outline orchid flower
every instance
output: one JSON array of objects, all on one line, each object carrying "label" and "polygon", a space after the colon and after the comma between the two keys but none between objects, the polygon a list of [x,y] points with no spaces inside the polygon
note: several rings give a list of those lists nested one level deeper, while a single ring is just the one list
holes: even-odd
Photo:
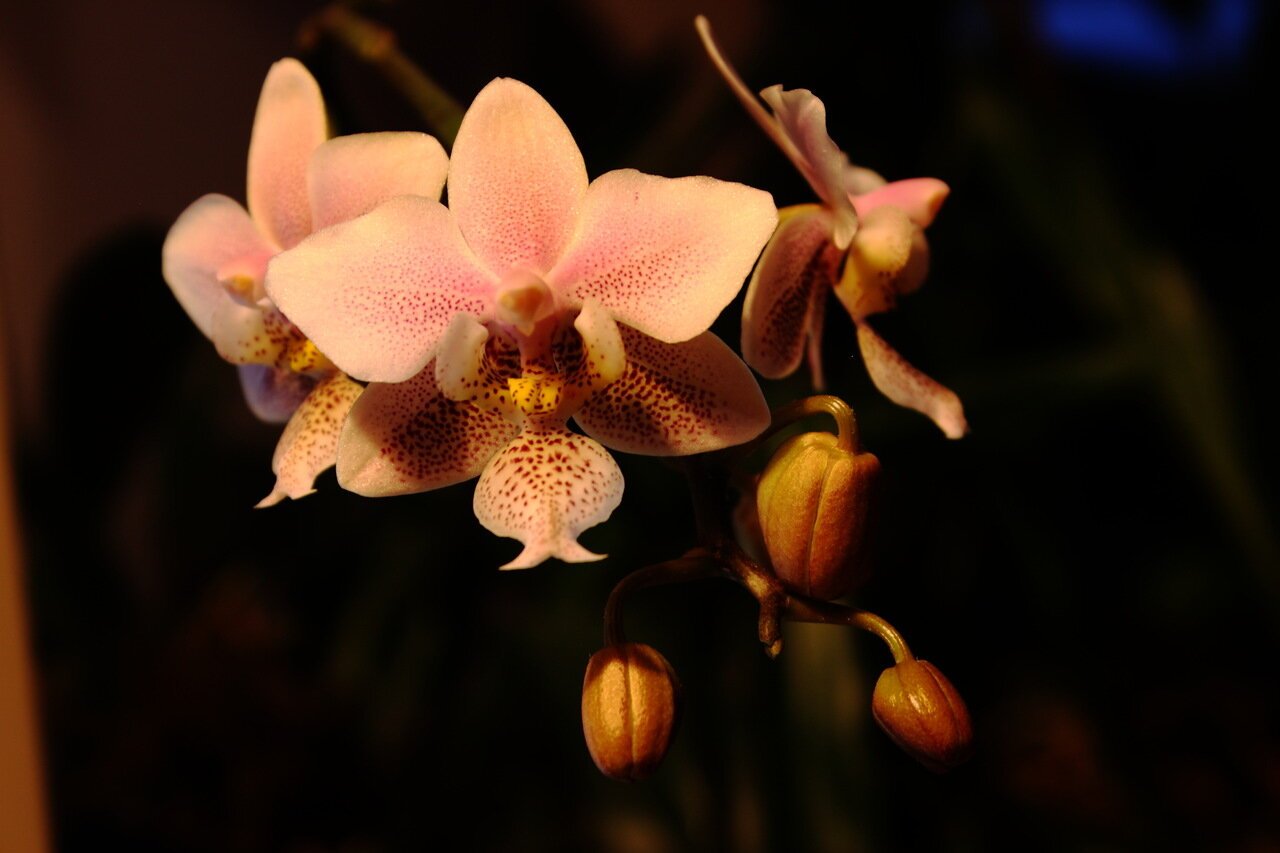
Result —
[{"label": "orchid flower", "polygon": [[247,211],[229,196],[208,194],[187,207],[169,231],[163,249],[163,274],[181,305],[226,361],[239,365],[243,389],[252,411],[265,422],[288,422],[272,458],[276,484],[259,508],[312,493],[315,476],[335,463],[338,438],[346,414],[363,389],[333,365],[268,298],[263,285],[268,261],[312,232],[365,213],[383,201],[405,193],[439,198],[447,170],[447,157],[436,139],[421,133],[373,133],[328,139],[325,110],[318,84],[300,62],[287,58],[274,64],[267,75],[257,107],[248,156]]},{"label": "orchid flower", "polygon": [[[486,529],[522,541],[524,550],[503,568],[529,568],[551,557],[573,562],[601,559],[576,541],[582,531],[607,519],[622,497],[623,476],[605,448],[652,455],[685,455],[748,441],[766,427],[770,413],[750,370],[707,328],[738,290],[777,221],[772,198],[762,191],[705,177],[666,179],[623,169],[588,182],[583,157],[563,120],[537,92],[516,80],[498,78],[481,90],[462,120],[448,169],[448,207],[427,198],[394,199],[362,217],[313,235],[271,263],[265,284],[272,299],[343,371],[371,383],[352,409],[338,443],[339,484],[362,495],[381,496],[426,491],[477,477],[473,510]],[[587,435],[567,429],[571,416]]]},{"label": "orchid flower", "polygon": [[806,350],[815,387],[823,388],[820,345],[827,292],[833,290],[855,323],[859,346],[873,384],[892,401],[927,415],[952,439],[968,432],[959,397],[905,361],[867,322],[869,316],[892,309],[898,297],[920,287],[928,269],[928,247],[923,231],[931,223],[950,190],[944,182],[929,177],[889,182],[873,171],[853,165],[827,134],[824,103],[807,90],[785,90],[778,84],[759,93],[772,112],[767,112],[716,47],[707,20],[699,15],[695,24],[711,59],[749,113],[800,171],[822,202],[781,209],[779,227],[768,244],[748,286],[742,318],[742,348],[745,361],[766,378],[781,378],[795,372]]}]

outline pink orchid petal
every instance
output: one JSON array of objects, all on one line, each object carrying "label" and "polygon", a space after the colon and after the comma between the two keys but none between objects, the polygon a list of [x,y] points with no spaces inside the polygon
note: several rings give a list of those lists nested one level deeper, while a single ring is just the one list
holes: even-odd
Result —
[{"label": "pink orchid petal", "polygon": [[261,364],[244,364],[237,367],[246,402],[255,416],[267,423],[285,423],[315,387],[317,381],[314,377],[287,370],[281,370]]},{"label": "pink orchid petal", "polygon": [[501,277],[514,267],[524,267],[541,274],[551,268],[573,233],[579,209],[588,184],[583,158],[569,130],[554,109],[535,91],[517,80],[498,78],[489,83],[477,96],[463,118],[452,152],[448,182],[450,207],[469,246],[494,275]]},{"label": "pink orchid petal", "polygon": [[314,479],[335,463],[339,437],[347,414],[364,389],[343,374],[336,372],[320,382],[296,410],[287,425],[275,450],[271,466],[278,479],[271,493],[257,504],[258,509],[275,505],[285,498],[298,499],[314,492]]},{"label": "pink orchid petal", "polygon": [[307,169],[311,153],[328,137],[323,100],[317,83],[304,66],[295,59],[287,58],[274,63],[267,75],[258,103],[249,149],[247,191],[248,209],[265,234],[284,250],[291,247],[312,231],[307,181]]},{"label": "pink orchid petal", "polygon": [[892,182],[858,195],[853,195],[851,199],[859,215],[864,217],[879,206],[890,205],[901,208],[918,227],[924,228],[930,225],[949,194],[949,186],[942,181],[934,178],[917,178]]},{"label": "pink orchid petal", "polygon": [[404,196],[389,201],[365,216],[319,231],[292,250],[273,259],[265,282],[271,299],[339,368],[355,378],[381,382],[401,382],[419,373],[433,356],[442,333],[457,312],[484,315],[489,311],[494,282],[481,268],[463,241],[446,208],[430,199]]},{"label": "pink orchid petal", "polygon": [[412,379],[398,384],[370,384],[350,412],[340,438],[337,455],[337,477],[343,487],[358,494],[375,497],[415,493],[455,484],[476,477],[497,451],[519,430],[499,414],[444,398],[436,384],[433,363]]},{"label": "pink orchid petal", "polygon": [[770,194],[753,188],[700,176],[675,179],[656,177],[628,169],[603,174],[590,185],[583,208],[580,230],[562,260],[546,278],[552,288],[574,300],[595,299],[617,320],[667,342],[686,340],[706,330],[741,287],[761,249],[776,225],[777,215]]},{"label": "pink orchid petal", "polygon": [[271,305],[248,305],[227,297],[216,312],[212,339],[219,354],[225,360],[234,364],[259,364],[281,369],[290,367],[289,353],[305,342],[305,336]]},{"label": "pink orchid petal", "polygon": [[469,402],[483,409],[496,411],[509,418],[516,418],[516,410],[507,381],[508,377],[519,375],[519,351],[514,345],[502,351],[501,361],[490,356],[490,330],[471,315],[457,314],[447,328],[438,347],[435,364],[435,380],[443,396],[457,402]]},{"label": "pink orchid petal", "polygon": [[255,268],[245,263],[247,259],[259,259],[262,269],[274,250],[261,235],[247,212],[237,202],[223,195],[211,194],[199,199],[185,210],[170,229],[162,249],[162,274],[184,309],[206,337],[212,337],[215,311],[227,297],[219,276],[225,275],[230,265],[235,264],[237,269],[249,272]]},{"label": "pink orchid petal", "polygon": [[665,343],[623,326],[622,335],[626,350],[627,369],[622,378],[593,395],[575,416],[584,431],[608,447],[625,452],[661,456],[687,455],[715,450],[742,443],[758,435],[771,422],[768,406],[748,367],[717,337],[709,332],[678,344]]},{"label": "pink orchid petal", "polygon": [[369,213],[381,203],[399,195],[416,195],[438,200],[448,171],[448,158],[439,142],[428,134],[409,132],[385,132],[360,134],[335,138],[319,146],[311,155],[308,173],[313,231]]},{"label": "pink orchid petal", "polygon": [[823,102],[806,89],[784,90],[780,84],[761,91],[761,97],[772,109],[783,130],[801,152],[807,167],[800,170],[818,195],[833,211],[833,240],[839,249],[847,247],[858,224],[857,214],[845,190],[845,180],[848,158],[832,141],[826,130],[826,111]]},{"label": "pink orchid petal", "polygon": [[964,437],[968,430],[961,403],[957,395],[911,365],[866,323],[858,322],[856,326],[859,345],[869,374],[875,386],[893,402],[920,412],[931,418],[949,439]]},{"label": "pink orchid petal", "polygon": [[797,369],[804,354],[806,336],[819,329],[820,318],[816,316],[833,284],[842,255],[830,241],[832,216],[825,207],[811,204],[783,209],[777,229],[767,245],[749,283],[742,315],[742,350],[745,361],[763,376],[776,379],[789,375]]},{"label": "pink orchid petal", "polygon": [[553,556],[570,563],[602,559],[604,555],[594,554],[575,541],[581,532],[606,520],[622,499],[623,483],[621,472],[607,451],[593,440],[560,427],[540,427],[522,431],[492,459],[477,483],[473,508],[483,526],[498,535],[519,539],[524,545],[522,552],[502,569],[530,568]]},{"label": "pink orchid petal", "polygon": [[876,171],[866,167],[849,164],[845,169],[842,181],[846,194],[855,195],[868,193],[883,186],[887,183],[886,179]]}]

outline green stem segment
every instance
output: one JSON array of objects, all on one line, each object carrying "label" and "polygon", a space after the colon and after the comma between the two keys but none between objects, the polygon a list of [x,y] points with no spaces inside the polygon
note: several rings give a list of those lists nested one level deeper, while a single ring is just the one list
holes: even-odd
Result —
[{"label": "green stem segment", "polygon": [[324,8],[304,24],[299,39],[304,48],[311,48],[321,36],[331,38],[352,54],[374,67],[409,101],[446,149],[451,149],[463,116],[463,109],[447,92],[399,49],[393,31],[359,15],[339,1]]}]

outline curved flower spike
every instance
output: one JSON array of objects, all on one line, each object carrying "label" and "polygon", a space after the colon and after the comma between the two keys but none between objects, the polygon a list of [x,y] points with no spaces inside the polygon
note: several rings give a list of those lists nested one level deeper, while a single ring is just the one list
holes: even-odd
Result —
[{"label": "curved flower spike", "polygon": [[874,384],[892,400],[930,416],[949,438],[959,438],[968,431],[962,407],[956,395],[913,368],[865,323],[867,316],[893,308],[898,297],[919,288],[928,269],[928,246],[922,230],[932,222],[949,191],[946,183],[928,177],[888,183],[874,171],[853,165],[827,134],[825,105],[808,90],[785,90],[777,84],[760,93],[771,112],[754,96],[715,45],[707,20],[700,15],[694,23],[711,59],[743,106],[804,176],[823,203],[791,207],[781,211],[781,221],[750,281],[743,313],[742,349],[746,362],[767,378],[780,378],[795,372],[807,348],[814,387],[823,388],[820,346],[825,299],[833,289],[856,324],[862,352]]},{"label": "curved flower spike", "polygon": [[328,140],[323,100],[316,82],[299,61],[285,58],[271,67],[260,95],[248,154],[247,211],[231,198],[214,194],[199,199],[183,212],[170,230],[163,248],[163,274],[181,305],[226,361],[239,365],[247,401],[256,416],[270,422],[288,421],[272,461],[278,482],[259,507],[310,494],[315,477],[334,463],[341,424],[362,388],[339,371],[266,296],[264,281],[268,261],[314,231],[366,213],[388,199],[408,193],[439,197],[446,176],[448,159],[435,139],[419,133],[376,133]]},{"label": "curved flower spike", "polygon": [[[667,179],[621,169],[588,182],[581,153],[563,121],[540,95],[519,81],[499,78],[480,91],[460,126],[448,173],[449,208],[424,198],[394,200],[371,213],[312,236],[270,264],[266,285],[270,297],[342,370],[372,383],[353,407],[338,444],[339,483],[362,494],[385,495],[436,488],[479,475],[473,508],[484,527],[524,543],[522,552],[503,568],[528,568],[552,557],[573,562],[600,559],[577,542],[579,533],[605,520],[621,500],[622,476],[605,448],[660,455],[697,453],[738,443],[757,435],[770,421],[766,403],[747,367],[706,330],[738,290],[777,221],[771,197],[760,190],[703,177]],[[565,428],[574,416],[590,437]]]}]

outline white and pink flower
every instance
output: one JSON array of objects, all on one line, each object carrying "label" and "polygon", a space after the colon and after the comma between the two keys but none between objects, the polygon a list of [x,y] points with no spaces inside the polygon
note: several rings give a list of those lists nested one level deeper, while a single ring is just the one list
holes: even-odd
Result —
[{"label": "white and pink flower", "polygon": [[[504,568],[531,567],[552,556],[571,562],[599,559],[576,541],[582,531],[605,520],[620,501],[623,477],[605,448],[652,455],[688,455],[734,445],[756,436],[770,420],[764,399],[748,368],[707,328],[738,291],[777,221],[776,210],[767,192],[703,177],[667,179],[624,169],[588,182],[582,155],[562,119],[534,90],[516,80],[496,79],[477,96],[461,124],[448,169],[448,208],[429,198],[397,198],[358,218],[314,234],[271,263],[265,284],[271,299],[342,371],[371,383],[352,408],[338,443],[338,482],[359,494],[381,496],[429,490],[477,477],[474,511],[488,530],[521,540],[525,549]],[[567,429],[572,416],[586,436]]]},{"label": "white and pink flower", "polygon": [[870,377],[878,389],[896,403],[927,414],[949,438],[959,438],[968,431],[961,403],[956,395],[905,361],[868,323],[868,317],[893,308],[898,297],[921,286],[928,270],[928,247],[924,233],[949,193],[948,185],[932,177],[886,182],[877,172],[853,165],[827,134],[825,105],[808,90],[785,90],[778,84],[759,93],[772,112],[766,111],[715,46],[706,18],[699,17],[695,24],[711,59],[746,109],[797,168],[823,203],[783,208],[778,229],[767,246],[749,284],[742,319],[742,348],[745,361],[766,378],[780,378],[794,373],[807,352],[815,387],[823,387],[820,346],[827,293],[833,290],[855,323],[859,345]]},{"label": "white and pink flower", "polygon": [[277,483],[259,507],[312,493],[315,476],[335,463],[338,435],[347,412],[363,389],[328,360],[267,297],[263,284],[269,260],[313,232],[363,214],[392,197],[409,194],[438,198],[448,169],[446,153],[432,137],[419,133],[374,133],[328,139],[324,103],[316,81],[298,61],[289,58],[275,63],[268,73],[259,100],[249,148],[246,209],[226,195],[210,194],[199,199],[182,213],[169,232],[163,248],[163,274],[181,305],[225,360],[239,365],[246,397],[255,414],[269,422],[288,421],[272,461]]}]

